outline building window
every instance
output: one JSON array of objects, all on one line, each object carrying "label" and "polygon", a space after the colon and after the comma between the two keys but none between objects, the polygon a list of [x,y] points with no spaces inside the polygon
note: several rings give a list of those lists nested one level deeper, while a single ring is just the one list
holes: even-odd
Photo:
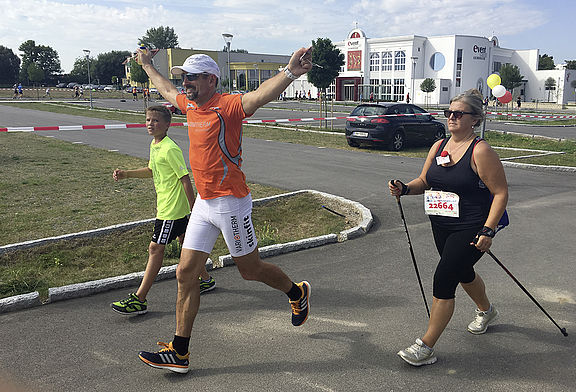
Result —
[{"label": "building window", "polygon": [[394,64],[394,70],[405,70],[405,66],[406,58],[405,51],[399,51],[395,53]]},{"label": "building window", "polygon": [[380,65],[380,54],[375,52],[370,54],[370,71],[379,71]]},{"label": "building window", "polygon": [[388,51],[382,53],[382,71],[391,71],[393,62],[392,52]]},{"label": "building window", "polygon": [[462,64],[463,53],[463,49],[457,49],[456,70],[455,86],[457,87],[461,87]]},{"label": "building window", "polygon": [[405,89],[404,83],[404,79],[394,79],[394,90],[393,100],[396,101],[403,101],[404,99],[404,87]]},{"label": "building window", "polygon": [[493,72],[499,72],[501,68],[502,64],[501,62],[494,62],[493,65]]},{"label": "building window", "polygon": [[443,54],[439,52],[436,52],[431,56],[430,61],[430,67],[435,71],[439,71],[443,69],[445,65],[445,58]]},{"label": "building window", "polygon": [[380,100],[389,101],[393,100],[392,99],[392,79],[382,79],[381,82],[381,93]]}]

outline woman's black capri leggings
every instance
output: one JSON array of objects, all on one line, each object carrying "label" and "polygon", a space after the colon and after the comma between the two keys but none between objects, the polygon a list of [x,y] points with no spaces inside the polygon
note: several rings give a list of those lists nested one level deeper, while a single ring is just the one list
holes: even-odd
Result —
[{"label": "woman's black capri leggings", "polygon": [[470,244],[480,229],[481,227],[463,230],[448,230],[439,228],[433,224],[432,229],[436,246],[441,258],[436,268],[433,285],[433,296],[439,299],[451,299],[455,298],[455,292],[459,283],[471,283],[475,278],[474,266],[484,253],[480,251],[474,246]]}]

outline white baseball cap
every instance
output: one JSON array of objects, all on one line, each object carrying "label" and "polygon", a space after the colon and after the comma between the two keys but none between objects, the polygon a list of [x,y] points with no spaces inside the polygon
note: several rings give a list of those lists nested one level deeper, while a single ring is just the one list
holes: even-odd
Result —
[{"label": "white baseball cap", "polygon": [[220,78],[220,70],[217,63],[213,59],[207,55],[203,54],[195,54],[187,58],[182,66],[176,66],[171,68],[171,74],[178,76],[184,73],[191,73],[195,74],[200,73],[207,73],[212,74]]}]

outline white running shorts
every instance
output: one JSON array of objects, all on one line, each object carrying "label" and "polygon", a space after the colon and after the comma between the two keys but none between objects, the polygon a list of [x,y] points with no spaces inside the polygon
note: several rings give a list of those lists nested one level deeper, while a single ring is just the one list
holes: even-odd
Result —
[{"label": "white running shorts", "polygon": [[252,207],[251,193],[243,198],[237,198],[233,196],[226,196],[213,199],[204,200],[198,195],[194,204],[184,238],[183,248],[190,249],[210,254],[221,231],[232,257],[238,257],[246,255],[257,249],[257,241],[251,217]]}]

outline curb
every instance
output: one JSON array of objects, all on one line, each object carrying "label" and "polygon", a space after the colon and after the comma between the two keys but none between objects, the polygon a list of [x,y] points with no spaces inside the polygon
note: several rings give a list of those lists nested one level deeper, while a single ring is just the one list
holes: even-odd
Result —
[{"label": "curb", "polygon": [[[252,205],[259,206],[274,201],[304,193],[310,193],[324,197],[335,202],[344,204],[355,211],[361,218],[360,224],[337,234],[332,234],[304,239],[282,244],[277,244],[259,248],[261,258],[269,257],[337,242],[341,242],[361,236],[368,232],[374,222],[371,211],[359,203],[337,196],[313,190],[303,190],[254,200]],[[138,285],[144,275],[144,271],[124,275],[48,289],[48,298],[45,302],[40,301],[39,292],[34,292],[0,299],[0,314],[4,313],[38,306],[48,303],[86,296],[116,289]],[[0,247],[0,254],[8,250],[16,250],[65,239],[99,235],[120,229],[132,227],[150,222],[155,219],[149,219],[116,225],[94,230],[14,244]],[[235,265],[230,255],[219,257],[219,261],[215,263],[209,258],[206,263],[206,270]],[[162,267],[155,281],[158,281],[175,278],[176,274],[177,264],[168,266]]]}]

